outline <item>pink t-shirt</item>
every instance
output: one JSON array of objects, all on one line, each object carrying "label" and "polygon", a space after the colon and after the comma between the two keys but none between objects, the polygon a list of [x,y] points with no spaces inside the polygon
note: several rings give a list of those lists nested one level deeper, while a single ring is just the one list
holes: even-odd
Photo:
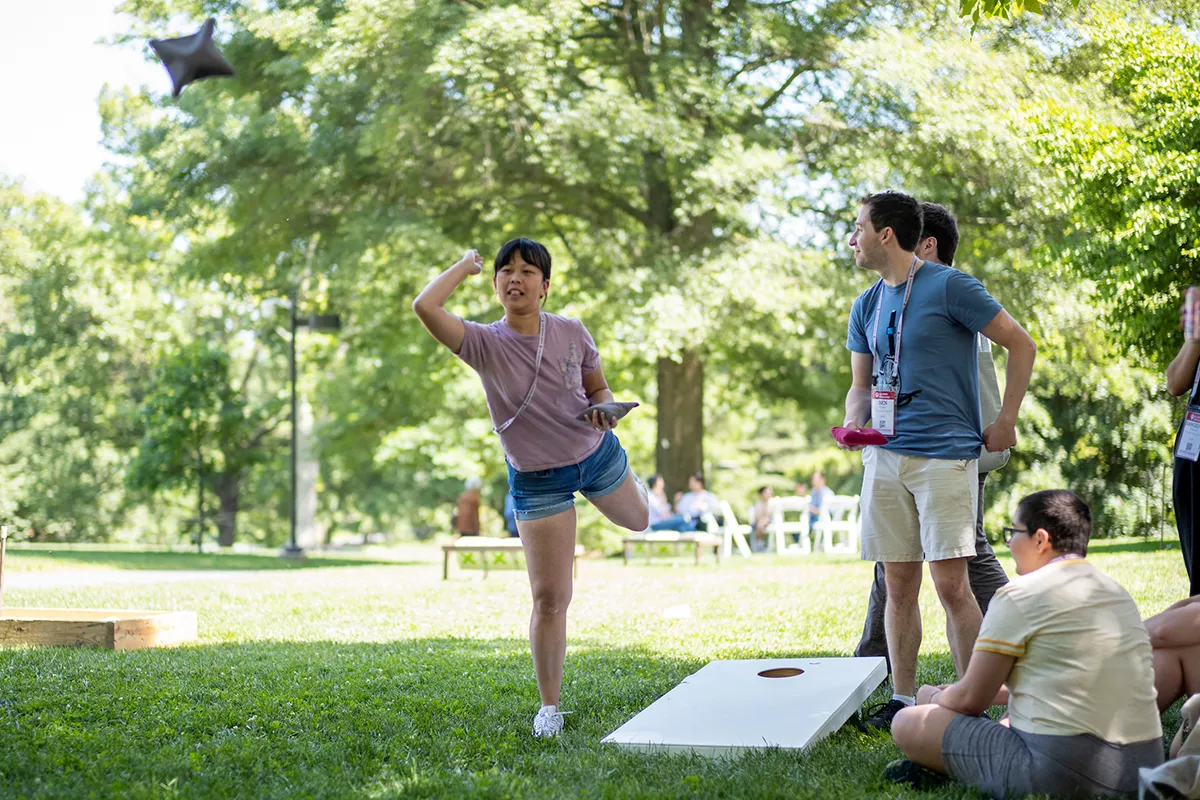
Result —
[{"label": "pink t-shirt", "polygon": [[[546,326],[544,351],[536,392],[530,403],[511,426],[500,435],[502,446],[511,465],[520,472],[538,471],[575,464],[590,456],[600,445],[604,434],[574,417],[590,405],[583,387],[583,376],[600,368],[600,358],[593,339],[580,321],[545,312],[543,319]],[[458,356],[481,376],[493,425],[500,427],[516,413],[533,382],[539,336],[522,334],[512,330],[503,319],[487,325],[464,321],[465,335]]]}]

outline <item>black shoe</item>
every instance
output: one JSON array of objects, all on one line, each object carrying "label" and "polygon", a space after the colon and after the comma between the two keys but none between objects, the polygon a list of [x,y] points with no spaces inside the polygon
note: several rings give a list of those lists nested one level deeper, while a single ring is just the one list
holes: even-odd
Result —
[{"label": "black shoe", "polygon": [[903,702],[893,698],[884,703],[872,707],[864,711],[865,718],[860,721],[859,729],[865,732],[881,731],[890,732],[892,722],[897,713],[908,706]]},{"label": "black shoe", "polygon": [[929,790],[942,785],[948,781],[946,776],[905,759],[901,759],[890,762],[885,768],[884,779],[897,784],[906,784],[918,790]]}]

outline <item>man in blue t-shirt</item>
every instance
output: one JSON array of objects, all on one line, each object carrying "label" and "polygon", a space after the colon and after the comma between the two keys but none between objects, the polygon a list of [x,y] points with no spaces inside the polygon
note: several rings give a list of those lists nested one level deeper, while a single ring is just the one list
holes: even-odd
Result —
[{"label": "man in blue t-shirt", "polygon": [[[976,518],[976,555],[967,562],[969,584],[982,613],[986,616],[989,603],[997,590],[1009,581],[988,540],[983,528],[985,485],[989,470],[999,468],[1007,462],[1007,451],[981,455],[978,464],[979,483]],[[945,207],[935,203],[922,202],[923,222],[921,235],[915,255],[921,259],[953,267],[959,236],[956,219]],[[854,652],[857,657],[883,656],[888,656],[885,629],[886,587],[883,565],[877,562],[861,639]],[[990,425],[1000,408],[999,392],[996,382],[990,340],[979,336],[978,359],[982,424]],[[986,391],[992,393],[989,401],[984,404],[982,395]]]},{"label": "man in blue t-shirt", "polygon": [[[881,279],[856,299],[850,313],[847,346],[851,353],[853,381],[846,399],[845,427],[862,427],[868,421],[889,438],[888,444],[863,450],[862,559],[884,563],[887,588],[886,631],[894,691],[893,698],[864,722],[867,728],[889,729],[896,712],[915,702],[916,666],[922,637],[918,597],[925,560],[947,617],[947,636],[959,677],[965,673],[982,617],[968,584],[967,560],[975,555],[975,521],[977,505],[977,462],[981,445],[994,452],[1014,446],[1017,412],[1029,384],[1036,348],[1032,340],[976,279],[950,267],[915,257],[922,228],[922,207],[914,197],[888,190],[864,198],[850,243],[858,267],[878,273]],[[979,404],[976,335],[980,333],[1009,351],[1006,393],[998,419],[982,431]]]}]

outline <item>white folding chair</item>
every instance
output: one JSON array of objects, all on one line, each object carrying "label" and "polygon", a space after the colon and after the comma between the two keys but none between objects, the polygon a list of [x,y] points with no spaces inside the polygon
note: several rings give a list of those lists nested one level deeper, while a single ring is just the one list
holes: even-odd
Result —
[{"label": "white folding chair", "polygon": [[[816,527],[822,543],[822,550],[828,554],[842,553],[849,554],[858,554],[860,538],[860,497],[856,496],[835,496],[828,499]],[[840,536],[844,541],[837,541]]]},{"label": "white folding chair", "polygon": [[[771,500],[771,521],[767,528],[769,536],[769,548],[779,554],[787,553],[805,555],[811,552],[809,516],[809,499],[805,497],[778,497]],[[787,538],[790,534],[799,534],[799,543],[788,543]],[[794,521],[786,519],[788,514],[797,514],[799,518]]]},{"label": "white folding chair", "polygon": [[714,515],[709,512],[703,515],[707,530],[723,537],[722,556],[729,557],[735,544],[742,557],[750,557],[751,551],[745,535],[752,531],[751,526],[739,523],[728,501],[720,501],[720,509],[724,524],[718,524]]}]

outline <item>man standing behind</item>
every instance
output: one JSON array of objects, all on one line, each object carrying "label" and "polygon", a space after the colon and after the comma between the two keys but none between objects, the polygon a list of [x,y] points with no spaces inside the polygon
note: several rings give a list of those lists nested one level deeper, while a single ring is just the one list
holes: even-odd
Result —
[{"label": "man standing behind", "polygon": [[[986,537],[983,524],[985,483],[990,470],[999,468],[1007,462],[1007,452],[989,453],[980,455],[976,523],[975,558],[968,560],[968,576],[970,587],[982,614],[986,614],[989,602],[997,590],[1009,581]],[[959,237],[956,220],[945,207],[935,203],[923,202],[923,229],[915,255],[922,259],[952,267]],[[883,566],[877,562],[863,633],[855,652],[856,657],[879,656],[888,657],[884,628],[886,589]],[[1001,406],[989,340],[979,335],[978,367],[982,425],[989,425],[995,420]]]},{"label": "man standing behind", "polygon": [[480,490],[483,482],[477,477],[472,476],[465,481],[465,489],[459,496],[456,502],[454,521],[456,537],[475,536],[480,536]]},{"label": "man standing behind", "polygon": [[[905,194],[888,190],[864,198],[850,243],[858,267],[878,273],[881,279],[856,299],[850,314],[847,346],[852,352],[853,383],[847,395],[845,427],[862,427],[868,420],[890,440],[887,445],[865,449],[862,493],[862,559],[884,563],[887,592],[885,630],[893,678],[893,698],[864,722],[868,728],[889,729],[896,712],[915,703],[916,669],[922,633],[918,600],[923,560],[929,562],[931,576],[947,617],[947,636],[958,675],[963,676],[980,626],[981,614],[967,582],[967,560],[975,555],[975,525],[978,486],[977,461],[981,445],[994,452],[1014,446],[1018,410],[1029,383],[1036,348],[1031,338],[975,279],[955,269],[915,257],[924,219],[920,202]],[[976,335],[980,333],[1009,351],[1006,393],[998,419],[981,432],[978,389]]]}]

